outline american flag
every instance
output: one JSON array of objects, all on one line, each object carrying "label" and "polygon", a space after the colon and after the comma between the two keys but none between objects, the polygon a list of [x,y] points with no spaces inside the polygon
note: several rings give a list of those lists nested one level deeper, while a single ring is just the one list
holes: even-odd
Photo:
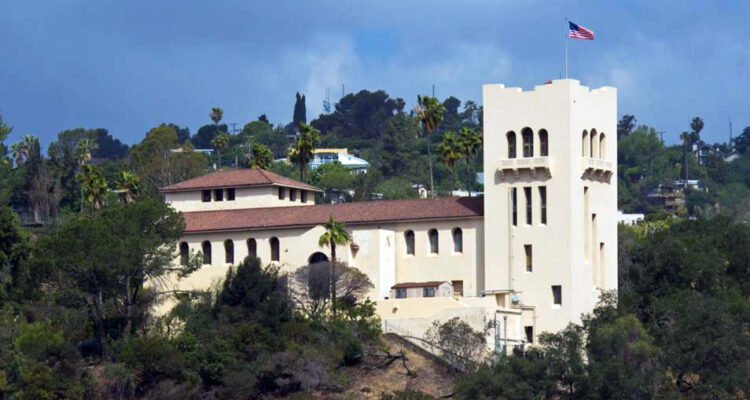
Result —
[{"label": "american flag", "polygon": [[584,27],[569,21],[569,38],[588,40],[594,40],[595,36],[594,32]]}]

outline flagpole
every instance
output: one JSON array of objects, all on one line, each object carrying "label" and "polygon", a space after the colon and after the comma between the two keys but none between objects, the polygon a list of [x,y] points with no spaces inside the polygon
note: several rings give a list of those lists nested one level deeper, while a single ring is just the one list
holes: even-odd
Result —
[{"label": "flagpole", "polygon": [[569,18],[565,17],[565,79],[568,79],[568,31],[571,29],[568,25],[568,19]]}]

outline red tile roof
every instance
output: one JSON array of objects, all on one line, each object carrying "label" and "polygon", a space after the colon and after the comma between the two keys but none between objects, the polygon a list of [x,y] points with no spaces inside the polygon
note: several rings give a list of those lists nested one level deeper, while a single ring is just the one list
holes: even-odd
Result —
[{"label": "red tile roof", "polygon": [[483,216],[483,197],[447,197],[449,198],[429,199],[388,200],[304,206],[278,207],[190,212],[183,213],[186,224],[186,233],[210,231],[277,228],[296,226],[311,226],[324,224],[332,214],[336,221],[350,224],[439,219],[478,217]]},{"label": "red tile roof", "polygon": [[171,192],[226,187],[267,186],[272,185],[285,186],[315,191],[322,191],[311,185],[285,177],[281,175],[262,169],[228,169],[201,176],[168,186],[161,188],[160,192]]},{"label": "red tile roof", "polygon": [[413,288],[436,287],[448,281],[428,281],[426,282],[409,282],[399,283],[391,287],[391,289]]}]

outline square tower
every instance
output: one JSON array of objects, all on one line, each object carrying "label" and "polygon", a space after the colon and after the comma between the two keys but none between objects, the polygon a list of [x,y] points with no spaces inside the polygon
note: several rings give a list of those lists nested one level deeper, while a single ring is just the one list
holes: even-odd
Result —
[{"label": "square tower", "polygon": [[485,294],[498,296],[498,304],[524,309],[526,330],[534,336],[541,332],[561,330],[570,322],[579,322],[582,314],[592,311],[602,289],[617,289],[617,181],[616,88],[608,87],[591,90],[575,80],[556,80],[527,91],[498,84],[483,85],[484,121]]}]

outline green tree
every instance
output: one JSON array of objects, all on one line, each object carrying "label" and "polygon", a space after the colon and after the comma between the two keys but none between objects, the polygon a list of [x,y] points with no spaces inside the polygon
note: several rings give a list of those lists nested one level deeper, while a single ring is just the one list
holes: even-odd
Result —
[{"label": "green tree", "polygon": [[93,138],[82,138],[77,144],[75,152],[75,157],[79,166],[82,166],[90,162],[92,157],[92,152],[99,147]]},{"label": "green tree", "polygon": [[210,119],[213,121],[214,125],[218,125],[222,119],[223,117],[223,109],[218,107],[213,107],[210,113],[209,114]]},{"label": "green tree", "polygon": [[428,96],[418,96],[418,104],[415,108],[415,111],[422,124],[423,129],[423,133],[427,141],[429,170],[430,174],[430,189],[434,197],[434,177],[432,167],[431,144],[431,134],[438,129],[443,120],[445,112],[445,107],[439,102],[437,98]]},{"label": "green tree", "polygon": [[[18,299],[22,293],[28,293],[27,289],[31,271],[27,268],[27,261],[31,251],[31,244],[27,234],[22,230],[17,215],[5,206],[0,206],[0,310],[8,299]],[[32,297],[30,293],[27,298]]]},{"label": "green tree", "polygon": [[[336,245],[344,246],[350,243],[351,239],[343,223],[335,221],[331,214],[328,221],[324,226],[325,231],[320,237],[318,243],[319,247],[329,247],[331,251],[331,259],[330,264],[331,272],[330,277],[336,277],[336,270],[337,259],[336,252]],[[336,279],[331,279],[331,299],[332,311],[335,316],[337,311],[336,300]]]},{"label": "green tree", "polygon": [[[80,172],[75,176],[81,189],[82,198],[92,206],[93,210],[97,210],[102,209],[104,197],[108,191],[108,184],[99,167],[90,165],[83,165]],[[81,211],[83,211],[83,205],[82,203]]]},{"label": "green tree", "polygon": [[126,203],[129,203],[133,201],[135,196],[139,194],[140,190],[140,181],[138,176],[129,171],[121,170],[118,175],[118,179],[119,189],[124,191],[125,194],[124,197]]},{"label": "green tree", "polygon": [[340,192],[353,187],[355,178],[350,170],[337,161],[336,162],[323,164],[311,171],[310,178],[310,183],[323,190],[326,197],[330,197],[333,191],[338,191]]},{"label": "green tree", "polygon": [[251,168],[255,168],[268,169],[273,162],[273,154],[270,148],[262,144],[255,143],[250,146],[250,154],[248,155],[250,158],[250,164]]},{"label": "green tree", "polygon": [[466,165],[469,172],[468,176],[469,176],[466,188],[471,197],[471,190],[475,178],[471,167],[473,158],[482,151],[483,139],[481,130],[466,127],[462,128],[458,138],[461,144],[461,148],[463,151],[463,156],[466,162]]},{"label": "green tree", "polygon": [[300,180],[304,182],[305,180],[305,173],[309,163],[312,159],[314,155],[313,151],[316,147],[320,139],[319,131],[310,125],[302,123],[299,127],[299,134],[293,146],[289,151],[289,155],[290,161],[298,167],[300,174]]},{"label": "green tree", "polygon": [[740,135],[733,139],[733,143],[734,148],[738,153],[742,154],[746,154],[750,149],[750,125],[749,127],[744,128]]},{"label": "green tree", "polygon": [[195,177],[204,172],[207,162],[203,154],[195,152],[190,144],[181,144],[173,127],[161,125],[150,130],[142,142],[132,147],[131,152],[131,164],[136,175],[140,177],[145,185],[144,191],[153,193],[159,188],[183,181],[187,179]]},{"label": "green tree", "polygon": [[618,140],[629,135],[633,129],[636,125],[637,119],[632,115],[627,114],[622,116],[617,125],[617,136]]},{"label": "green tree", "polygon": [[704,124],[703,120],[699,117],[696,117],[691,120],[690,127],[691,127],[690,136],[690,142],[691,146],[700,142],[701,141],[700,132],[703,130]]},{"label": "green tree", "polygon": [[109,339],[133,335],[138,328],[136,323],[145,323],[145,317],[154,301],[170,293],[162,289],[162,281],[169,273],[181,278],[199,267],[198,257],[192,257],[186,266],[175,262],[176,241],[182,236],[184,222],[180,214],[159,200],[145,199],[132,203],[115,205],[94,215],[84,215],[68,219],[48,235],[40,239],[35,267],[42,271],[48,271],[46,282],[67,295],[78,295],[90,310],[90,317],[103,357],[109,358],[108,344]]},{"label": "green tree", "polygon": [[221,169],[221,153],[223,149],[227,148],[230,141],[230,137],[227,133],[223,132],[219,132],[211,141],[212,147],[216,150],[218,158],[218,165]]},{"label": "green tree", "polygon": [[295,98],[295,102],[293,115],[293,119],[292,123],[294,127],[298,127],[302,124],[307,123],[306,113],[306,109],[305,96],[298,93],[296,93]]},{"label": "green tree", "polygon": [[455,175],[454,167],[457,162],[462,159],[464,154],[463,143],[455,133],[451,132],[445,132],[442,137],[437,149],[439,155],[441,160],[449,170],[451,175],[450,180],[450,188],[452,193],[454,189]]}]

